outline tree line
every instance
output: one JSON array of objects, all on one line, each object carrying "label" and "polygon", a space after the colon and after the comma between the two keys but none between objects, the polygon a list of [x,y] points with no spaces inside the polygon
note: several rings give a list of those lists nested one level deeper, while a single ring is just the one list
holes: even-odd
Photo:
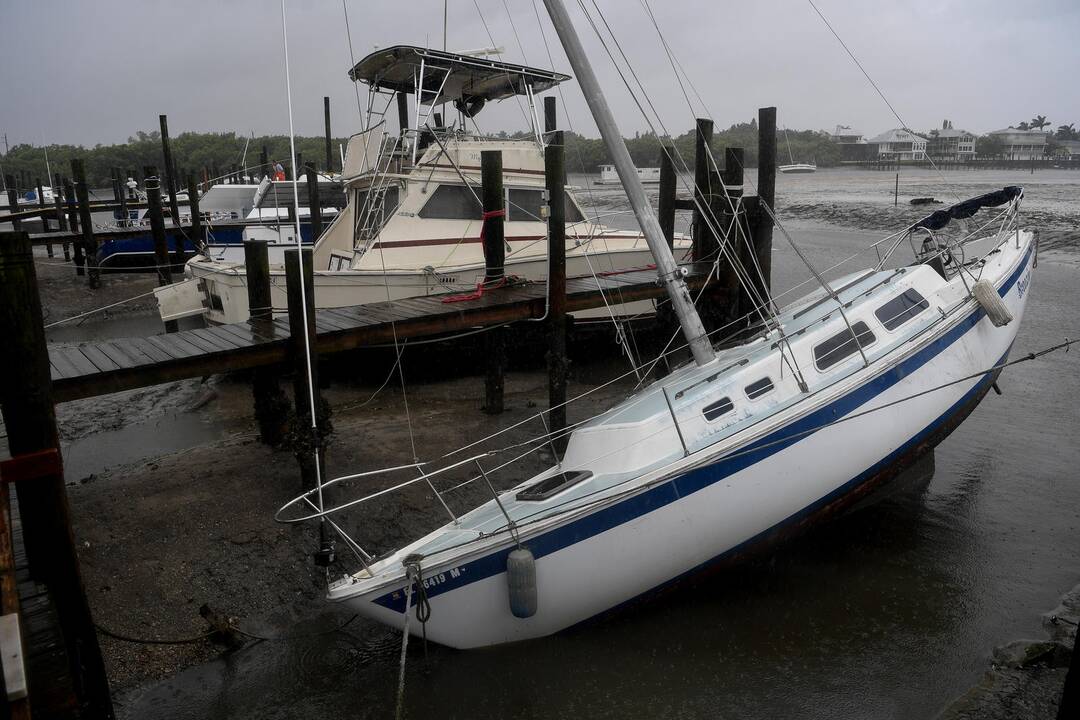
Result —
[{"label": "tree line", "polygon": [[[93,187],[110,187],[113,169],[120,171],[122,182],[129,176],[141,180],[144,166],[154,166],[164,174],[164,161],[160,134],[157,130],[150,132],[139,131],[125,143],[108,145],[99,144],[91,148],[77,145],[55,144],[44,147],[21,144],[13,146],[8,153],[0,158],[3,173],[20,178],[24,172],[35,185],[38,179],[46,186],[46,152],[49,168],[64,177],[70,177],[72,158],[82,158],[85,164],[88,184]],[[189,173],[194,173],[201,181],[203,170],[210,177],[216,177],[244,167],[257,171],[263,147],[267,150],[270,162],[279,161],[289,169],[289,139],[287,135],[271,135],[246,137],[233,132],[185,132],[170,138],[170,149],[181,184]],[[321,169],[325,169],[325,139],[321,136],[297,136],[295,140],[297,152],[304,163],[313,162]],[[347,138],[332,138],[333,170],[340,170],[339,146],[347,143]]]},{"label": "tree line", "polygon": [[[89,184],[94,187],[110,187],[113,170],[119,170],[123,182],[129,177],[141,180],[144,166],[152,165],[165,172],[160,133],[139,131],[125,143],[88,147],[57,143],[45,147],[26,144],[15,145],[0,160],[3,172],[19,178],[28,176],[32,185],[40,179],[46,185],[46,154],[51,171],[65,177],[71,176],[71,158],[84,159]],[[270,162],[280,161],[288,173],[289,139],[284,135],[246,137],[233,132],[183,132],[170,139],[171,150],[178,175],[182,181],[190,171],[201,180],[203,171],[210,177],[218,177],[239,168],[257,169],[262,151],[266,148]],[[838,164],[841,153],[825,132],[804,130],[778,133],[779,164],[789,162],[788,144],[795,162],[815,161],[822,166]],[[572,173],[595,173],[611,160],[602,140],[567,132],[567,170]],[[721,165],[725,147],[743,147],[746,167],[757,167],[757,123],[754,119],[714,133],[710,148]],[[652,133],[639,133],[625,141],[637,167],[657,167],[661,162],[661,139]],[[320,136],[297,136],[295,142],[304,163],[313,162],[321,169],[325,169],[325,139]],[[692,129],[672,139],[676,152],[677,168],[684,164],[692,173],[696,130]],[[333,170],[340,170],[339,147],[347,143],[347,138],[333,138]],[[529,133],[499,134],[504,137],[529,137]]]}]

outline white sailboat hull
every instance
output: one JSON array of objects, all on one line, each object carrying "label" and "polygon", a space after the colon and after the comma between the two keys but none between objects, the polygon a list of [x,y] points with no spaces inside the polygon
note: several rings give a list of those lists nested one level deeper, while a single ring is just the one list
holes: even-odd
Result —
[{"label": "white sailboat hull", "polygon": [[[859,499],[938,442],[975,407],[996,377],[996,372],[963,379],[999,364],[1008,354],[1024,312],[1033,256],[1029,240],[1017,249],[1010,242],[996,262],[999,275],[991,279],[1015,320],[996,328],[974,302],[887,366],[864,374],[827,402],[816,404],[810,414],[785,421],[747,445],[694,453],[662,468],[637,491],[540,524],[521,534],[521,543],[536,555],[537,613],[524,620],[511,614],[505,569],[507,553],[514,547],[505,534],[474,544],[470,554],[438,553],[424,559],[424,574],[431,611],[426,627],[427,638],[458,649],[485,646],[544,636],[593,618],[714,564],[735,558],[756,547],[785,537]],[[401,629],[405,624],[405,579],[401,577],[376,586],[344,582],[331,585],[329,596],[369,617]],[[902,404],[835,424],[827,423],[897,401]],[[411,633],[422,631],[413,608],[409,610]],[[956,380],[956,384],[912,398],[920,393]]]}]

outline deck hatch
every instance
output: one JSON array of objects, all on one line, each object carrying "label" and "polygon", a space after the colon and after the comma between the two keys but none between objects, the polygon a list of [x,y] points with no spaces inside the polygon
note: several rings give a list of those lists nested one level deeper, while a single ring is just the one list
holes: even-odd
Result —
[{"label": "deck hatch", "polygon": [[928,308],[930,303],[917,291],[909,288],[899,295],[893,298],[875,310],[875,315],[887,330],[891,331],[896,329]]},{"label": "deck hatch", "polygon": [[592,472],[582,470],[557,473],[534,484],[518,492],[514,497],[520,501],[536,501],[545,500],[559,493],[568,488],[592,477]]}]

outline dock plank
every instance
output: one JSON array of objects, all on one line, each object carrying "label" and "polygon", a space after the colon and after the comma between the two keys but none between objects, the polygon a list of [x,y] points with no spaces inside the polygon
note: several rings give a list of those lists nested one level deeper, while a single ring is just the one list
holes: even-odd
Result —
[{"label": "dock plank", "polygon": [[203,338],[191,331],[186,331],[175,336],[180,339],[195,346],[204,352],[209,353],[216,353],[222,351],[218,345]]},{"label": "dock plank", "polygon": [[75,347],[58,348],[59,355],[69,362],[75,369],[78,375],[96,374],[98,371],[91,361],[82,353],[80,348]]},{"label": "dock plank", "polygon": [[149,338],[129,338],[128,341],[140,351],[154,360],[154,363],[169,362],[175,359],[155,344],[149,342]]},{"label": "dock plank", "polygon": [[90,344],[80,346],[80,350],[87,359],[96,366],[99,371],[104,372],[110,372],[120,369],[120,365],[112,360],[100,347]]},{"label": "dock plank", "polygon": [[77,368],[59,353],[59,348],[53,348],[50,352],[50,361],[52,366],[57,369],[61,378],[68,378],[77,376],[79,374]]},{"label": "dock plank", "polygon": [[104,354],[120,369],[128,369],[139,365],[132,358],[122,352],[109,342],[102,342],[97,344],[97,348]]},{"label": "dock plank", "polygon": [[206,341],[214,344],[222,350],[227,351],[233,350],[244,346],[240,341],[233,336],[227,333],[216,333],[212,331],[216,328],[201,328],[190,331]]},{"label": "dock plank", "polygon": [[182,340],[175,334],[169,335],[157,335],[148,337],[147,340],[158,347],[173,359],[179,359],[197,356],[201,354],[198,348]]}]

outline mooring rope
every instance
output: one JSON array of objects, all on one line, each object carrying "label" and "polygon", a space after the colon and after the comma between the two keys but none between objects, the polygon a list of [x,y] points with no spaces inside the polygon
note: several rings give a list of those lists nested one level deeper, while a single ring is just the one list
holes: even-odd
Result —
[{"label": "mooring rope", "polygon": [[396,720],[401,720],[404,716],[404,702],[405,676],[409,635],[410,611],[412,604],[412,594],[414,566],[410,566],[407,570],[406,576],[408,581],[405,586],[406,600],[403,629],[402,643],[399,664],[399,674],[396,699],[396,709],[395,716]]},{"label": "mooring rope", "polygon": [[153,294],[155,293],[152,289],[151,291],[134,296],[103,306],[60,320],[46,324],[44,327],[46,329],[104,311]]}]

